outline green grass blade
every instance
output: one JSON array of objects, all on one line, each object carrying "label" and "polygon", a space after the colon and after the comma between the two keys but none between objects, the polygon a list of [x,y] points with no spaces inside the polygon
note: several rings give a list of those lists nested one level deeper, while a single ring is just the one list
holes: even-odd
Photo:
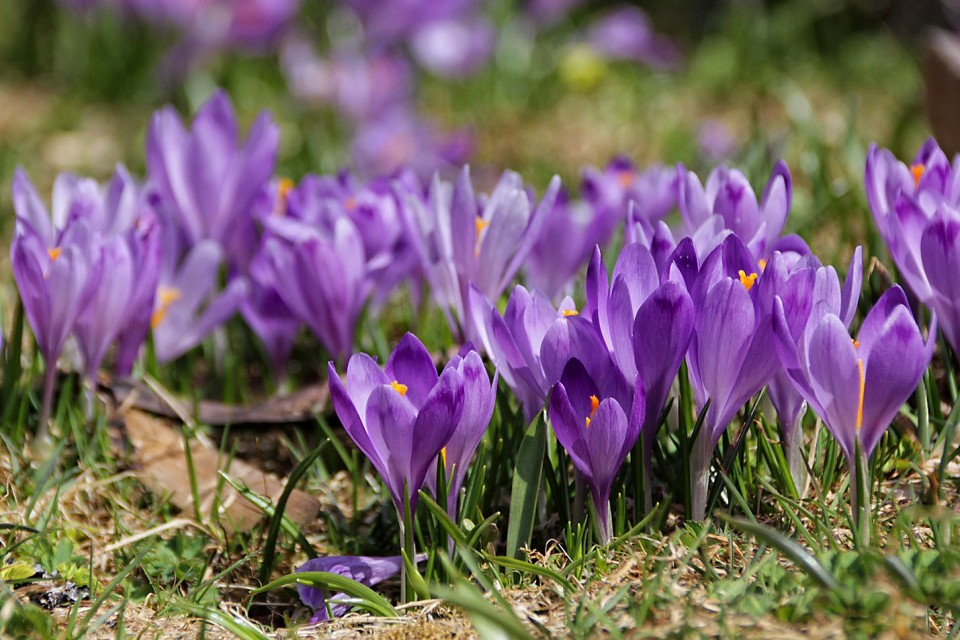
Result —
[{"label": "green grass blade", "polygon": [[[290,474],[282,492],[278,498],[271,517],[267,535],[264,545],[264,553],[259,572],[260,583],[267,582],[275,564],[277,540],[284,520],[284,514],[287,502],[302,477],[307,473],[321,453],[328,441],[325,441],[303,458]],[[304,549],[311,558],[317,557],[310,544]]]},{"label": "green grass blade", "polygon": [[301,572],[287,575],[277,579],[250,593],[256,595],[282,587],[301,584],[334,592],[341,592],[354,599],[350,604],[368,611],[376,615],[387,617],[396,617],[400,614],[385,598],[368,587],[356,581],[344,576],[329,572]]},{"label": "green grass blade", "polygon": [[205,620],[222,628],[243,640],[269,640],[269,636],[266,635],[248,621],[231,616],[222,611],[185,601],[180,601],[170,606],[171,611],[182,611],[194,616]]},{"label": "green grass blade", "polygon": [[521,443],[514,472],[507,532],[507,555],[517,558],[521,547],[530,544],[542,477],[547,434],[545,423],[541,413],[529,426]]},{"label": "green grass blade", "polygon": [[760,524],[731,517],[723,513],[718,512],[716,516],[731,525],[751,535],[779,551],[823,587],[841,596],[841,587],[834,576],[810,553],[793,540],[784,536],[778,532]]}]

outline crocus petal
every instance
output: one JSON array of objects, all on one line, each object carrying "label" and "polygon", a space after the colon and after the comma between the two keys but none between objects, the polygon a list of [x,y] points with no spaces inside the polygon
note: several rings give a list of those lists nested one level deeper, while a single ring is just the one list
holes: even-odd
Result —
[{"label": "crocus petal", "polygon": [[812,388],[826,414],[820,415],[850,460],[853,454],[859,421],[862,384],[861,373],[864,369],[864,364],[853,344],[845,327],[838,317],[829,315],[822,319],[812,333],[808,347],[809,374]]},{"label": "crocus petal", "polygon": [[384,370],[386,376],[407,386],[406,395],[416,408],[422,407],[427,396],[437,383],[438,377],[436,366],[429,352],[416,336],[408,332],[402,338],[391,354]]},{"label": "crocus petal", "polygon": [[[865,454],[869,457],[901,407],[910,397],[916,388],[929,362],[925,346],[916,323],[906,306],[896,306],[884,324],[868,355],[866,363],[862,427],[859,435]],[[861,341],[861,350],[865,347]]]},{"label": "crocus petal", "polygon": [[[421,487],[412,485],[411,461],[415,444],[414,435],[414,425],[417,418],[416,410],[411,403],[396,390],[387,384],[374,389],[368,399],[365,418],[367,435],[381,459],[386,473],[383,478],[387,485],[397,511],[402,512],[404,495],[404,480],[408,483],[407,491],[412,498]],[[417,448],[420,449],[420,443],[416,443]]]}]

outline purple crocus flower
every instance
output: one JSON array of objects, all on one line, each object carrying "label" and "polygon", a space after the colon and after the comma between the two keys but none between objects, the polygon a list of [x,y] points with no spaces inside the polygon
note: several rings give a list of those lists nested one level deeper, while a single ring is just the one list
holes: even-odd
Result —
[{"label": "purple crocus flower", "polygon": [[[471,347],[464,356],[457,355],[447,363],[446,368],[455,368],[463,379],[464,401],[462,417],[441,452],[441,457],[444,462],[447,481],[447,511],[451,518],[456,520],[459,495],[464,483],[468,466],[488,426],[494,412],[498,377],[496,372],[491,383],[480,355]],[[433,495],[437,495],[437,463],[435,459],[426,476],[426,484]]]},{"label": "purple crocus flower", "polygon": [[306,224],[293,219],[274,217],[266,222],[267,234],[263,242],[262,252],[269,278],[281,299],[299,320],[307,324],[321,344],[334,359],[342,363],[352,351],[355,326],[368,295],[370,284],[366,277],[365,259],[362,241],[353,223],[345,217],[338,217],[328,230]]},{"label": "purple crocus flower", "polygon": [[939,206],[937,212],[923,230],[920,241],[920,251],[924,273],[930,292],[927,302],[928,306],[933,309],[943,329],[944,334],[955,352],[960,352],[960,297],[957,279],[960,274],[960,210],[944,203]]},{"label": "purple crocus flower", "polygon": [[[548,333],[554,325],[576,315],[573,301],[566,297],[556,309],[546,297],[536,291],[532,293],[518,284],[509,297],[505,313],[501,314],[475,286],[471,287],[471,310],[474,316],[474,322],[485,350],[521,404],[528,424],[543,407],[550,388],[558,379],[569,353],[565,349],[561,355],[547,349],[559,369],[551,372],[555,377],[548,377],[541,359],[542,345]],[[598,339],[596,343],[602,347]]]},{"label": "purple crocus flower", "polygon": [[411,49],[414,56],[421,66],[439,76],[446,78],[456,78],[471,74],[484,64],[492,54],[495,37],[495,31],[489,21],[484,18],[470,18],[435,21],[418,30],[411,39]]},{"label": "purple crocus flower", "polygon": [[632,389],[617,371],[611,361],[607,360],[608,374],[600,384],[579,359],[570,359],[551,394],[549,406],[550,420],[557,438],[568,453],[574,465],[583,475],[589,487],[595,511],[599,541],[603,545],[610,540],[612,533],[609,499],[614,479],[637,439],[645,410],[644,387],[638,376]]},{"label": "purple crocus flower", "polygon": [[[402,556],[380,557],[356,556],[323,556],[311,559],[296,569],[296,573],[313,572],[328,572],[347,577],[368,587],[372,587],[401,573],[403,566]],[[350,609],[349,601],[344,602],[345,594],[337,593],[330,597],[323,589],[306,585],[298,584],[297,589],[301,601],[315,611],[311,624],[330,620],[328,605],[333,617],[340,617]],[[426,560],[426,554],[419,554],[415,557],[417,564]]]},{"label": "purple crocus flower", "polygon": [[[604,246],[608,243],[619,220],[612,216],[604,216],[600,210],[580,201],[571,202],[565,191],[561,189],[554,206],[547,218],[540,236],[534,244],[524,267],[526,281],[531,288],[539,290],[553,300],[562,294],[568,293],[573,280],[589,258],[595,246]],[[564,251],[556,250],[562,246]]]},{"label": "purple crocus flower", "polygon": [[865,184],[868,201],[880,234],[909,289],[925,304],[934,296],[925,268],[921,242],[925,229],[942,205],[953,207],[960,206],[960,159],[952,167],[934,139],[930,138],[926,141],[909,167],[895,158],[891,152],[872,145],[867,154]]},{"label": "purple crocus flower", "polygon": [[402,281],[414,279],[418,272],[419,260],[408,238],[406,225],[400,209],[400,194],[407,193],[403,175],[392,181],[380,179],[363,184],[346,171],[334,176],[305,176],[297,188],[289,192],[287,215],[315,227],[332,231],[337,219],[346,218],[353,222],[363,245],[366,276],[373,285],[373,307],[381,307]]},{"label": "purple crocus flower", "polygon": [[638,7],[623,5],[600,17],[589,29],[587,39],[593,49],[610,60],[629,60],[644,63],[655,69],[673,69],[679,66],[681,59],[679,51],[670,39],[655,32],[646,13]]},{"label": "purple crocus flower", "polygon": [[12,268],[27,319],[33,332],[45,365],[44,388],[37,441],[46,441],[57,368],[57,360],[75,323],[96,290],[102,271],[102,250],[95,242],[85,222],[81,220],[73,223],[62,233],[56,246],[47,245],[38,235],[28,228],[19,229],[15,234],[11,247]]},{"label": "purple crocus flower", "polygon": [[293,314],[280,295],[273,279],[274,274],[263,252],[258,252],[251,261],[248,272],[250,287],[249,295],[243,299],[240,310],[245,320],[263,344],[269,358],[275,380],[281,385],[285,379],[285,368],[295,340],[303,324],[301,320]]},{"label": "purple crocus flower", "polygon": [[[857,247],[848,267],[846,279],[842,287],[836,272],[832,266],[822,266],[817,258],[811,254],[803,258],[791,268],[791,273],[805,268],[815,270],[810,308],[817,307],[820,314],[828,310],[840,318],[848,329],[854,318],[861,289],[863,271],[861,247]],[[767,386],[768,395],[778,415],[785,457],[799,495],[804,495],[807,482],[807,470],[802,451],[803,439],[801,424],[807,405],[802,395],[797,389],[786,370],[780,368]],[[791,337],[798,342],[802,339],[804,324],[795,312],[795,320],[791,330]],[[803,313],[808,310],[803,307],[795,311]]]},{"label": "purple crocus flower", "polygon": [[164,259],[175,262],[201,240],[213,240],[223,247],[231,266],[243,271],[256,248],[256,233],[254,222],[261,207],[270,208],[270,182],[276,162],[279,132],[267,113],[261,114],[250,129],[245,143],[241,146],[234,111],[226,94],[218,90],[198,111],[190,131],[185,130],[179,116],[171,106],[154,113],[147,137],[147,163],[150,187],[155,194],[159,213],[173,236],[178,252]]},{"label": "purple crocus flower", "polygon": [[720,224],[720,228],[728,230],[739,236],[756,259],[766,258],[773,249],[783,229],[790,209],[792,197],[792,184],[789,171],[784,161],[778,161],[772,172],[759,203],[749,182],[740,170],[719,166],[711,172],[704,187],[695,174],[678,165],[679,183],[679,207],[687,235],[695,235],[699,229]]},{"label": "purple crocus flower", "polygon": [[702,429],[694,445],[692,463],[692,518],[700,521],[705,515],[710,463],[713,451],[727,426],[741,406],[769,382],[779,367],[773,335],[773,308],[775,295],[783,298],[788,309],[797,313],[810,306],[813,273],[808,269],[788,274],[781,254],[775,252],[763,270],[759,267],[738,237],[731,234],[701,265],[691,292],[696,310],[694,332],[688,356],[690,378],[698,404],[702,407],[710,400]]},{"label": "purple crocus flower", "polygon": [[[644,246],[634,243],[623,247],[615,267],[611,285],[607,278],[607,270],[597,247],[587,270],[587,301],[583,314],[592,317],[612,358],[628,381],[639,377],[643,382],[645,397],[645,412],[642,416],[641,431],[644,436],[644,468],[649,479],[651,455],[659,421],[671,387],[690,344],[694,323],[694,305],[683,284],[667,280],[661,284],[654,258]],[[650,507],[650,486],[647,482],[645,501]]]},{"label": "purple crocus flower", "polygon": [[80,221],[89,232],[83,234],[93,244],[103,248],[107,277],[100,280],[77,323],[74,332],[84,359],[84,374],[92,381],[110,345],[118,341],[116,370],[121,375],[127,374],[148,331],[159,270],[160,237],[154,213],[141,189],[123,167],[119,166],[105,189],[94,180],[64,173],[56,177],[50,215],[26,174],[19,168],[14,176],[13,189],[18,228],[37,235],[48,247],[60,246],[71,225]]},{"label": "purple crocus flower", "polygon": [[634,208],[634,215],[652,225],[665,217],[676,208],[678,195],[678,172],[676,167],[656,164],[641,171],[626,157],[615,157],[602,172],[594,168],[585,169],[582,176],[581,191],[585,200],[591,204],[601,217],[623,220],[627,217],[631,201]]},{"label": "purple crocus flower", "polygon": [[398,104],[374,118],[361,122],[355,132],[351,148],[353,163],[362,174],[371,176],[392,174],[408,169],[424,179],[438,171],[450,172],[468,158],[473,148],[473,139],[468,130],[442,132],[437,124],[419,115],[409,104]]},{"label": "purple crocus flower", "polygon": [[794,338],[789,304],[778,297],[776,301],[776,325],[777,347],[784,365],[799,392],[824,422],[837,441],[846,458],[852,475],[855,469],[858,444],[864,460],[869,459],[883,435],[903,405],[914,391],[931,359],[936,339],[934,326],[925,342],[909,308],[905,294],[899,286],[894,286],[883,294],[865,319],[855,340],[851,338],[844,320],[827,305],[816,305],[811,312],[799,341]]},{"label": "purple crocus flower", "polygon": [[412,94],[412,71],[405,57],[387,52],[370,53],[348,49],[336,49],[325,59],[320,58],[311,42],[301,37],[293,37],[285,42],[281,52],[282,64],[292,93],[303,101],[330,105],[345,118],[357,124],[372,120],[410,101]]},{"label": "purple crocus flower", "polygon": [[553,206],[560,185],[558,178],[554,178],[540,202],[535,206],[519,175],[512,172],[505,172],[490,195],[484,200],[475,197],[468,170],[465,166],[454,186],[435,178],[426,202],[415,196],[408,196],[406,210],[412,239],[433,294],[447,316],[452,329],[466,339],[472,340],[477,337],[471,323],[469,292],[472,283],[489,301],[498,300],[531,251],[542,230],[546,218]]},{"label": "purple crocus flower", "polygon": [[464,380],[459,367],[446,367],[439,376],[430,354],[416,336],[408,333],[400,341],[382,370],[368,354],[359,353],[352,356],[347,365],[347,387],[342,384],[333,362],[328,365],[330,393],[334,408],[348,434],[375,467],[386,484],[398,513],[402,517],[405,498],[409,500],[411,514],[416,511],[418,492],[423,486],[427,472],[460,423],[465,405]]},{"label": "purple crocus flower", "polygon": [[249,284],[244,277],[233,277],[222,292],[214,293],[223,259],[223,252],[215,242],[207,240],[196,244],[187,255],[179,269],[162,275],[157,289],[155,309],[151,318],[156,356],[159,362],[165,362],[177,357],[199,344],[205,336],[234,315],[248,292]]}]

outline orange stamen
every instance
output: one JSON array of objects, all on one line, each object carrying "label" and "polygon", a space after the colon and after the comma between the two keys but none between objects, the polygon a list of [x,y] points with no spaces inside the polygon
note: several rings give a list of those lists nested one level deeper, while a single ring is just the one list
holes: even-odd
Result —
[{"label": "orange stamen", "polygon": [[596,395],[591,395],[589,399],[591,403],[591,412],[589,416],[585,418],[586,428],[589,428],[590,423],[596,412],[599,406],[600,401]]},{"label": "orange stamen", "polygon": [[859,348],[860,344],[856,339],[852,338],[851,339],[851,343],[853,344],[854,348]]},{"label": "orange stamen", "polygon": [[626,189],[633,185],[634,177],[634,172],[630,170],[621,170],[617,172],[617,180],[622,189]]},{"label": "orange stamen", "polygon": [[352,212],[356,210],[358,205],[356,197],[349,196],[345,202],[345,206],[348,211]]},{"label": "orange stamen", "polygon": [[475,256],[478,256],[480,252],[481,239],[481,235],[484,230],[490,225],[490,221],[479,217],[476,220],[476,232],[477,238],[475,248]]},{"label": "orange stamen", "polygon": [[763,270],[764,272],[767,263],[768,262],[764,259],[760,259],[759,262],[759,266],[762,272]]},{"label": "orange stamen", "polygon": [[915,184],[915,188],[918,188],[921,179],[925,171],[925,166],[920,163],[910,165],[910,171],[913,177]]},{"label": "orange stamen", "polygon": [[171,305],[178,300],[181,296],[180,290],[174,287],[170,287],[160,286],[158,290],[159,303],[156,309],[151,316],[151,328],[155,329],[164,319]]},{"label": "orange stamen", "polygon": [[405,396],[408,390],[407,385],[402,384],[395,380],[390,383],[390,386],[402,396]]},{"label": "orange stamen", "polygon": [[61,254],[63,250],[59,247],[48,248],[48,254],[50,258],[51,262],[56,261]]},{"label": "orange stamen", "polygon": [[579,312],[575,309],[566,309],[562,311],[562,315],[565,317],[578,316]]},{"label": "orange stamen", "polygon": [[287,204],[290,191],[294,189],[295,185],[294,181],[288,178],[282,178],[278,181],[277,192],[277,202],[273,213],[278,216],[285,216],[287,211]]},{"label": "orange stamen", "polygon": [[741,283],[745,288],[748,292],[754,286],[758,276],[755,272],[748,275],[746,273],[744,270],[739,270],[739,279]]},{"label": "orange stamen", "polygon": [[863,364],[863,360],[858,358],[857,362],[860,382],[858,406],[856,425],[856,429],[859,434],[863,420],[863,410],[865,390],[865,378]]}]

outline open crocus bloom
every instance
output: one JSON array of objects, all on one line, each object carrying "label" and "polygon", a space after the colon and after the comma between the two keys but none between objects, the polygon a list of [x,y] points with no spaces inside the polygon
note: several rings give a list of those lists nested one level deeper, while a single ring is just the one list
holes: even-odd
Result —
[{"label": "open crocus bloom", "polygon": [[914,391],[931,359],[936,335],[935,327],[931,327],[930,337],[925,342],[909,308],[904,292],[898,285],[883,294],[864,320],[856,339],[852,339],[842,319],[824,305],[814,305],[800,343],[792,338],[784,302],[777,298],[776,321],[777,346],[786,369],[801,395],[822,419],[841,447],[852,470],[857,441],[868,459],[900,409]]},{"label": "open crocus bloom", "polygon": [[346,431],[378,471],[386,484],[398,513],[403,514],[404,497],[408,497],[412,514],[416,509],[418,492],[422,487],[428,470],[448,441],[461,420],[465,405],[463,376],[458,367],[446,367],[439,376],[430,354],[415,335],[408,333],[400,341],[382,370],[368,354],[360,353],[351,356],[347,366],[347,386],[343,385],[332,362],[328,364],[329,386],[334,408]]}]

